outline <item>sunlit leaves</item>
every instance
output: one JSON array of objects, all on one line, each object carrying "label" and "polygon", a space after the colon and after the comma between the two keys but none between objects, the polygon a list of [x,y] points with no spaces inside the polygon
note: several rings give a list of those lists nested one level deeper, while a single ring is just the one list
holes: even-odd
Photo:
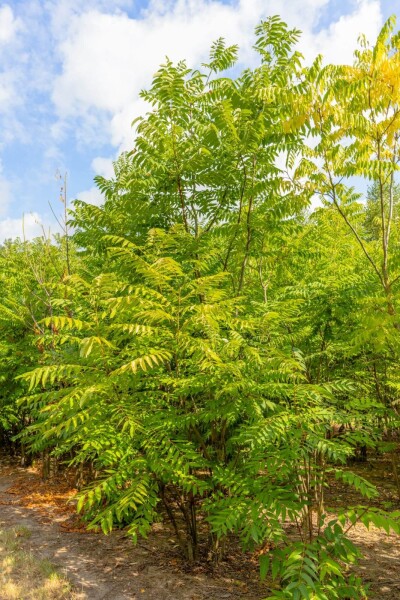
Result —
[{"label": "sunlit leaves", "polygon": [[[373,49],[363,43],[352,66],[323,66],[321,56],[306,68],[294,46],[300,34],[275,16],[257,26],[255,46],[260,63],[232,78],[228,70],[236,64],[238,49],[219,39],[212,46],[209,61],[198,71],[166,59],[143,94],[151,112],[135,120],[134,146],[115,161],[113,179],[95,178],[105,200],[100,208],[77,201],[72,218],[80,258],[71,276],[63,270],[62,249],[46,242],[3,247],[0,283],[2,294],[0,361],[7,395],[14,376],[26,394],[0,414],[0,423],[13,426],[18,409],[29,415],[21,436],[34,452],[46,450],[76,466],[97,472],[81,495],[78,508],[93,525],[108,534],[114,526],[127,527],[134,539],[148,533],[155,519],[169,518],[181,551],[190,560],[197,560],[199,538],[205,531],[211,557],[227,534],[237,536],[244,548],[261,549],[260,576],[273,579],[277,587],[270,598],[327,599],[364,597],[361,581],[342,568],[360,556],[345,533],[358,522],[398,532],[398,518],[371,508],[347,510],[331,521],[323,513],[323,494],[329,478],[347,485],[370,501],[378,498],[374,485],[345,467],[346,461],[379,445],[394,454],[395,440],[381,442],[383,422],[389,435],[398,428],[399,379],[398,298],[399,272],[398,195],[399,75],[398,38],[389,19]],[[372,182],[367,199],[353,186],[354,176]],[[287,521],[297,524],[297,540],[287,537]],[[34,273],[20,284],[21,265]],[[311,212],[310,202],[319,199],[323,207]]]}]

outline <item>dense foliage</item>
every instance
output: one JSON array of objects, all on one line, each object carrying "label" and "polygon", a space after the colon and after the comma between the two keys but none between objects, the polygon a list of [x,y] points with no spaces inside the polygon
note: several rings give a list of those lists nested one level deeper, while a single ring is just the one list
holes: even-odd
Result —
[{"label": "dense foliage", "polygon": [[[294,48],[299,35],[274,16],[255,29],[259,65],[232,78],[239,50],[218,39],[201,70],[191,71],[184,62],[163,64],[143,97],[150,103],[150,113],[136,121],[135,146],[116,161],[114,179],[95,179],[106,200],[100,208],[76,201],[71,215],[72,239],[6,242],[0,251],[1,325],[0,366],[0,433],[5,444],[43,456],[47,474],[50,458],[79,467],[86,480],[77,506],[91,523],[107,533],[115,526],[127,526],[134,539],[148,533],[154,520],[169,519],[183,553],[189,561],[221,559],[227,537],[235,535],[244,548],[260,549],[260,573],[280,582],[270,598],[365,598],[362,582],[344,568],[360,554],[345,534],[359,521],[399,532],[399,513],[388,514],[370,505],[377,488],[348,469],[348,463],[376,451],[389,453],[400,498],[397,450],[399,418],[399,191],[395,176],[399,168],[400,101],[400,36],[394,33],[394,18],[387,21],[373,48],[362,39],[353,66],[323,66],[320,56],[307,68]],[[335,477],[357,489],[366,502],[330,516],[323,502],[327,481]],[[296,524],[297,534],[290,533],[289,523]],[[367,195],[356,191],[368,186]]]}]

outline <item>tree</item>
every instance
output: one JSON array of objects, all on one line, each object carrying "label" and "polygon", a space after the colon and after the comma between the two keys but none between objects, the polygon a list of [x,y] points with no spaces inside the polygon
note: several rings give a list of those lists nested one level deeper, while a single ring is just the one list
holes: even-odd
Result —
[{"label": "tree", "polygon": [[[0,280],[1,302],[0,319],[2,334],[2,339],[0,347],[1,375],[0,410],[0,431],[5,443],[12,447],[12,437],[21,432],[26,425],[30,423],[30,415],[18,408],[18,401],[23,392],[21,384],[16,382],[17,376],[40,363],[43,357],[43,339],[54,340],[55,332],[46,333],[41,321],[45,317],[53,313],[53,287],[54,282],[63,280],[65,266],[60,243],[54,243],[43,237],[32,242],[6,241],[0,249]],[[25,448],[22,444],[23,460]]]},{"label": "tree", "polygon": [[[340,566],[354,562],[360,554],[345,534],[359,521],[399,532],[398,518],[368,505],[346,508],[330,520],[324,506],[324,489],[332,476],[352,486],[369,502],[378,495],[375,487],[345,467],[360,445],[376,446],[383,437],[382,421],[392,432],[398,425],[395,370],[398,364],[396,270],[393,229],[396,153],[391,133],[398,114],[392,97],[389,107],[378,69],[390,79],[397,67],[397,43],[387,23],[374,50],[359,51],[354,67],[322,67],[319,58],[309,69],[302,66],[300,55],[292,49],[299,35],[274,16],[255,30],[260,65],[231,79],[223,72],[235,63],[237,49],[218,40],[212,48],[209,62],[198,72],[168,61],[160,68],[149,91],[142,93],[153,109],[138,121],[134,149],[116,160],[114,179],[96,178],[106,202],[97,208],[78,201],[72,219],[83,265],[57,280],[49,269],[39,288],[52,297],[38,322],[40,357],[18,380],[30,386],[20,402],[32,422],[21,434],[34,451],[47,451],[83,468],[90,463],[97,473],[81,492],[79,506],[94,527],[127,526],[134,539],[147,534],[155,518],[169,518],[182,552],[189,561],[220,558],[231,534],[246,548],[259,548],[261,575],[279,579],[280,587],[270,598],[365,598],[363,583]],[[367,223],[372,205],[366,206],[345,179],[355,174],[377,180],[382,223],[375,234]],[[309,216],[306,209],[316,193],[323,199],[323,207]],[[287,518],[297,526],[297,539],[293,541],[284,525]],[[331,435],[334,424],[342,426],[342,436]],[[310,136],[319,140],[311,149]]]},{"label": "tree", "polygon": [[[364,255],[367,268],[371,269],[376,283],[371,285],[364,309],[362,344],[369,354],[367,371],[372,373],[377,399],[387,407],[384,417],[390,437],[398,427],[397,398],[398,385],[395,366],[399,356],[397,290],[400,279],[397,247],[398,234],[394,226],[397,215],[397,188],[395,177],[399,167],[398,146],[400,131],[400,80],[398,76],[400,59],[398,44],[399,35],[394,33],[395,18],[391,17],[383,27],[373,48],[362,38],[360,50],[356,52],[354,65],[336,68],[329,66],[321,70],[318,59],[308,74],[313,101],[308,114],[310,130],[320,140],[315,148],[306,150],[307,157],[300,168],[313,179],[315,192],[336,210],[348,227]],[[373,182],[366,213],[360,201],[361,197],[351,184],[350,177],[362,177]],[[400,498],[400,486],[396,455],[392,453],[393,472]],[[373,232],[365,228],[365,216],[371,221],[372,214]],[[319,163],[312,162],[316,157]]]}]

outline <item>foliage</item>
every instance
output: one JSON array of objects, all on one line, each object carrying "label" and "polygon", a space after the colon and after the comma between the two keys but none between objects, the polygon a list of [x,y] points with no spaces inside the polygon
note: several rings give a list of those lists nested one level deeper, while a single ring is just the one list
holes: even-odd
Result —
[{"label": "foliage", "polygon": [[[208,62],[199,71],[167,60],[154,77],[151,88],[142,94],[152,110],[135,121],[136,135],[133,149],[116,159],[114,179],[95,178],[106,200],[100,208],[77,201],[70,218],[75,230],[70,260],[66,269],[63,242],[7,243],[1,250],[0,284],[4,297],[0,357],[3,386],[0,423],[34,453],[48,454],[89,473],[77,506],[91,524],[107,533],[115,526],[127,527],[134,540],[147,535],[154,520],[168,518],[187,560],[220,560],[227,537],[235,535],[245,549],[259,549],[261,578],[274,578],[278,584],[271,598],[366,598],[366,592],[359,578],[346,569],[361,556],[346,534],[359,522],[399,533],[399,513],[387,514],[375,507],[376,487],[347,468],[350,462],[373,451],[388,451],[400,497],[396,449],[399,426],[398,220],[399,40],[390,18],[372,49],[363,41],[352,66],[323,66],[320,57],[308,68],[294,47],[299,35],[275,16],[257,26],[255,47],[260,64],[231,78],[238,50],[221,39],[213,44]],[[367,504],[347,508],[334,518],[324,503],[324,490],[333,477],[354,488]],[[354,176],[371,182],[366,199],[354,188]],[[309,209],[318,197],[320,208]]]}]

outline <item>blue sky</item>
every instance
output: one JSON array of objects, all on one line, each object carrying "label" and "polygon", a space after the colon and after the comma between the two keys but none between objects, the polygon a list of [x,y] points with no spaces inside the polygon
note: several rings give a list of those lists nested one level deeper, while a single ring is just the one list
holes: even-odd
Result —
[{"label": "blue sky", "polygon": [[252,33],[256,24],[268,15],[279,14],[291,25],[304,31],[299,48],[309,60],[320,52],[331,62],[350,61],[359,33],[364,33],[373,41],[383,22],[392,12],[400,14],[400,0],[151,0],[147,3],[143,0],[17,0],[4,3],[0,1],[0,240],[21,235],[23,213],[27,238],[40,233],[39,223],[56,231],[49,203],[60,213],[58,172],[68,172],[68,199],[78,198],[97,203],[102,200],[93,183],[94,174],[111,175],[111,160],[132,145],[131,121],[147,108],[138,97],[139,91],[150,83],[152,74],[166,55],[175,60],[186,58],[193,68],[206,58],[210,43],[221,35],[241,47],[240,59],[243,65],[251,65],[254,58]]}]

